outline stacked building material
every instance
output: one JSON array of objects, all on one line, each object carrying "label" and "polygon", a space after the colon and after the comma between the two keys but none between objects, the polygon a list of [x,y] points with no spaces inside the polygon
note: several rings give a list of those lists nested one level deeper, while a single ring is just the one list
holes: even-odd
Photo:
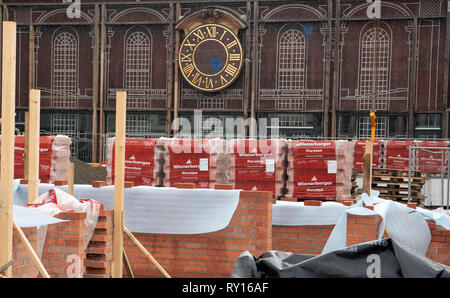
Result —
[{"label": "stacked building material", "polygon": [[[436,150],[430,149],[426,151],[418,149],[416,152],[416,164],[415,169],[421,171],[428,173],[434,174],[438,174],[442,172],[442,166],[446,174],[447,170],[447,152],[444,150],[434,149]],[[442,147],[444,148],[449,146],[449,141],[417,141],[416,143],[418,147]],[[443,166],[442,163],[442,151],[444,153]]]},{"label": "stacked building material", "polygon": [[[58,135],[56,136],[40,136],[39,155],[39,178],[41,183],[52,183],[56,181],[68,181],[68,167],[70,155],[70,146],[71,140],[68,136]],[[25,179],[25,136],[15,136],[14,161],[14,179]],[[1,137],[0,139],[0,145],[1,143]]]},{"label": "stacked building material", "polygon": [[[125,141],[125,181],[132,182],[134,186],[145,185],[151,186],[159,184],[159,178],[157,174],[159,168],[154,161],[162,159],[163,158],[160,151],[156,147],[159,138],[139,138],[127,137]],[[114,184],[115,156],[115,150],[114,138],[110,138],[107,143],[107,147],[108,151],[107,156],[108,160],[107,167],[107,184]]]},{"label": "stacked building material", "polygon": [[345,141],[320,141],[299,140],[295,141],[288,141],[287,174],[286,188],[288,189],[287,197],[302,199],[341,200],[351,198],[353,159],[353,146],[351,142]]},{"label": "stacked building material", "polygon": [[[68,177],[69,175],[68,171],[70,160],[71,151],[70,153],[71,138],[67,136],[61,135],[57,135],[53,140],[51,154],[44,148],[40,149],[40,160],[44,159],[47,160],[49,155],[51,156],[50,182],[61,181],[68,181]],[[43,138],[47,137],[41,137],[41,147],[43,143]]]},{"label": "stacked building material", "polygon": [[286,159],[286,141],[281,139],[257,140],[235,140],[228,141],[228,148],[230,164],[230,176],[229,183],[234,184],[235,189],[269,191],[276,197],[280,196],[285,194],[285,178],[284,163]]},{"label": "stacked building material", "polygon": [[[358,172],[362,172],[364,164],[364,159],[366,140],[353,140],[354,152],[354,167]],[[380,140],[374,140],[373,143],[373,147],[372,168],[379,168],[383,167],[383,142]]]},{"label": "stacked building material", "polygon": [[160,138],[160,145],[164,146],[164,158],[163,173],[160,177],[164,176],[163,182],[162,186],[167,186],[174,187],[182,183],[193,183],[196,188],[212,188],[217,184],[223,184],[228,182],[228,164],[226,150],[226,141],[218,139],[172,139]]},{"label": "stacked building material", "polygon": [[389,169],[394,169],[407,170],[409,166],[409,147],[414,146],[416,141],[410,140],[402,140],[404,141],[391,140],[382,142],[384,145],[384,168]]}]

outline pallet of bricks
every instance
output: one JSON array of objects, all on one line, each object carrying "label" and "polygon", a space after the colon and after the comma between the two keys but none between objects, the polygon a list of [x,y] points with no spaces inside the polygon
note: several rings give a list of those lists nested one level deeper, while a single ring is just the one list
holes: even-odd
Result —
[{"label": "pallet of bricks", "polygon": [[164,152],[164,164],[160,168],[160,172],[158,176],[163,177],[162,182],[159,186],[172,187],[185,183],[194,184],[194,188],[213,188],[218,184],[228,184],[228,169],[229,163],[226,152],[226,141],[219,139],[179,139],[159,138],[158,143]]},{"label": "pallet of bricks", "polygon": [[227,140],[227,158],[229,161],[229,179],[228,183],[233,184],[235,189],[262,191],[271,191],[275,199],[285,194],[285,167],[287,147],[286,140],[281,139],[256,140],[252,139]]},{"label": "pallet of bricks", "polygon": [[[392,169],[380,169],[374,168],[372,171],[372,189],[380,192],[379,198],[383,198],[398,201],[408,201],[408,170]],[[426,183],[427,175],[424,171],[411,171],[411,201],[421,205],[423,205],[424,199],[422,192],[423,185]]]},{"label": "pallet of bricks", "polygon": [[352,142],[344,141],[333,141],[289,140],[287,143],[288,152],[287,156],[286,183],[286,194],[284,200],[289,200],[293,201],[302,200],[343,200],[351,198],[353,165],[353,146]]},{"label": "pallet of bricks", "polygon": [[[70,161],[70,148],[71,140],[69,137],[62,135],[58,135],[54,136],[41,136],[39,142],[39,178],[41,183],[53,183],[56,181],[68,181],[68,169]],[[25,175],[25,136],[15,136],[14,155],[14,179],[24,179]],[[0,137],[0,146],[1,144],[1,135]]]}]

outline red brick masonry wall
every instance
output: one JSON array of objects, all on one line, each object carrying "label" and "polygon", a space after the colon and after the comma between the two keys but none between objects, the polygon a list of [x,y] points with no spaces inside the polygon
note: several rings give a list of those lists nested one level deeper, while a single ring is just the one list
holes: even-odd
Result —
[{"label": "red brick masonry wall", "polygon": [[[226,228],[216,232],[202,234],[188,235],[151,234],[138,233],[134,234],[138,239],[172,277],[229,277],[237,259],[243,251],[250,250],[256,257],[263,252],[272,249],[272,196],[271,192],[249,191],[242,191],[240,195],[240,202],[229,224]],[[125,235],[124,248],[129,258],[135,277],[162,277],[161,273],[157,270],[129,238]]]}]

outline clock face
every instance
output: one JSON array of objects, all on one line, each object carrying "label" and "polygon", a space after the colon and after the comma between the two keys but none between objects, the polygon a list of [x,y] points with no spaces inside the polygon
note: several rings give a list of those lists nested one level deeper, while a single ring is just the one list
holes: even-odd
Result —
[{"label": "clock face", "polygon": [[224,26],[216,24],[206,24],[197,27],[190,32],[185,38],[180,46],[179,55],[179,65],[181,72],[188,83],[194,87],[203,91],[219,91],[229,86],[237,77],[241,69],[243,60],[242,49],[240,42],[236,35],[229,29]]}]

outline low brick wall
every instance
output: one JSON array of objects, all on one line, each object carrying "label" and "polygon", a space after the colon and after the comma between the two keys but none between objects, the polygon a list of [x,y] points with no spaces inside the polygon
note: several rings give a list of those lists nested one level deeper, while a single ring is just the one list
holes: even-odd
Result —
[{"label": "low brick wall", "polygon": [[[34,278],[38,276],[38,269],[34,265],[30,256],[25,249],[25,245],[21,242],[17,232],[14,228],[13,231],[13,260],[15,260],[12,266],[12,277],[30,278]],[[27,238],[35,251],[37,248],[37,227],[32,227],[28,228],[22,228],[22,230],[27,237]]]},{"label": "low brick wall", "polygon": [[437,225],[434,221],[427,220],[432,236],[431,241],[426,256],[431,259],[437,262],[450,266],[450,230],[447,230],[441,226]]},{"label": "low brick wall", "polygon": [[272,228],[272,232],[273,250],[283,251],[302,254],[320,254],[322,251],[335,225],[313,226],[280,226],[274,225]]},{"label": "low brick wall", "polygon": [[[138,239],[172,277],[229,277],[237,259],[243,251],[250,250],[256,257],[263,252],[272,249],[272,196],[271,192],[249,191],[241,191],[240,200],[237,208],[229,224],[226,228],[216,232],[202,234],[186,235],[132,233]],[[124,241],[124,248],[129,258],[135,277],[162,277],[162,275],[126,235]]]}]

